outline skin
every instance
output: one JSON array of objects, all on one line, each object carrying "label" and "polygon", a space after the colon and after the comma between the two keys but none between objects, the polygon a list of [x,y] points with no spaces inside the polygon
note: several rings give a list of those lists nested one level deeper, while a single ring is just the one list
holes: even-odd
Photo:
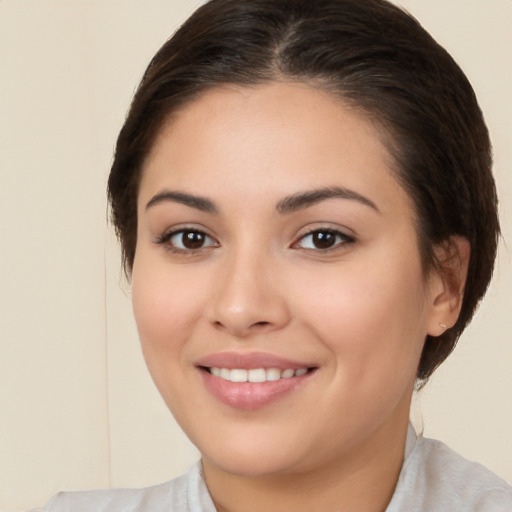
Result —
[{"label": "skin", "polygon": [[[144,167],[138,202],[138,239],[133,270],[133,306],[145,358],[154,381],[176,419],[201,452],[207,484],[218,510],[254,512],[262,510],[384,511],[391,497],[402,465],[410,402],[425,335],[438,335],[458,317],[460,286],[448,288],[439,274],[425,276],[420,259],[411,201],[392,175],[393,161],[373,125],[335,98],[306,85],[279,82],[250,88],[228,87],[211,90],[176,113],[161,132]],[[239,353],[264,352],[316,367],[296,389],[263,406],[247,411],[221,403],[205,386],[197,360],[225,350]],[[327,187],[351,191],[349,196],[318,199],[285,211],[276,207],[284,198]],[[162,235],[184,228],[200,230],[208,235],[202,248],[180,250],[181,234],[169,238]],[[310,230],[339,231],[332,248],[322,251],[314,245]],[[204,211],[204,205],[164,195],[171,190],[209,199],[218,211]]]}]

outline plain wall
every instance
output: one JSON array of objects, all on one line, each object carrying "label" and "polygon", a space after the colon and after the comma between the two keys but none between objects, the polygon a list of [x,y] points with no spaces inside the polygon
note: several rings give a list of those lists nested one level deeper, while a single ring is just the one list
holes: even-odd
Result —
[{"label": "plain wall", "polygon": [[[0,0],[0,291],[0,512],[23,510],[44,503],[57,490],[146,485],[171,478],[186,470],[198,455],[173,420],[153,386],[144,365],[131,312],[130,288],[122,276],[118,246],[107,223],[105,188],[114,143],[136,85],[151,56],[199,2],[191,0],[145,1]],[[494,282],[472,325],[464,334],[457,349],[416,400],[414,416],[427,436],[440,438],[466,457],[477,460],[512,482],[512,371],[511,315],[512,311],[512,256],[502,242]],[[500,208],[504,240],[512,240],[512,101],[512,0],[401,0],[401,4],[414,14],[463,67],[474,85],[489,126],[495,149],[495,174],[501,201]]]}]

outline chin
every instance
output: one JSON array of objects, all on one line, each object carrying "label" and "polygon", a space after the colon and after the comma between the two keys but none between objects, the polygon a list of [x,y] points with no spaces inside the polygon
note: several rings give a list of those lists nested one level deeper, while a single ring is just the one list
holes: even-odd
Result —
[{"label": "chin", "polygon": [[208,463],[226,473],[244,478],[262,478],[277,475],[282,475],[292,472],[297,462],[283,456],[284,454],[276,454],[262,453],[261,450],[253,450],[250,452],[233,452],[230,450],[225,452],[220,456],[209,457],[204,455],[202,460],[207,460]]},{"label": "chin", "polygon": [[208,463],[224,472],[241,477],[252,478],[263,478],[267,476],[283,475],[308,470],[307,466],[315,465],[312,458],[316,458],[317,450],[307,450],[307,439],[297,439],[290,430],[283,436],[277,431],[269,432],[256,429],[244,429],[241,425],[239,431],[226,433],[226,437],[219,436],[214,442],[198,443],[197,445],[203,457]]}]

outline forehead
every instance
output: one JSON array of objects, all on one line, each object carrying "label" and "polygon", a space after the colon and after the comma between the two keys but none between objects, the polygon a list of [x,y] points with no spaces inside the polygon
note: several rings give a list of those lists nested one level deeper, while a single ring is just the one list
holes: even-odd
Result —
[{"label": "forehead", "polygon": [[169,119],[161,131],[144,166],[140,192],[142,201],[160,188],[171,187],[208,195],[213,191],[223,194],[218,185],[223,182],[226,195],[250,198],[262,193],[265,197],[287,195],[298,190],[337,185],[352,189],[370,196],[386,195],[382,205],[396,203],[396,193],[405,196],[392,171],[394,162],[382,140],[381,134],[374,124],[332,94],[304,84],[278,82],[251,87],[228,86],[211,90],[186,105]]}]

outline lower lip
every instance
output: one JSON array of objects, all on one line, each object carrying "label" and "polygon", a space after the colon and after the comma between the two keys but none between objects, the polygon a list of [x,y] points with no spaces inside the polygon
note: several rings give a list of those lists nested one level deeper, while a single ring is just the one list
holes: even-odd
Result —
[{"label": "lower lip", "polygon": [[200,369],[206,388],[221,402],[235,409],[252,410],[265,406],[292,392],[304,383],[315,372],[309,371],[301,376],[258,383],[247,382],[237,383],[229,381],[213,375],[204,369]]}]

